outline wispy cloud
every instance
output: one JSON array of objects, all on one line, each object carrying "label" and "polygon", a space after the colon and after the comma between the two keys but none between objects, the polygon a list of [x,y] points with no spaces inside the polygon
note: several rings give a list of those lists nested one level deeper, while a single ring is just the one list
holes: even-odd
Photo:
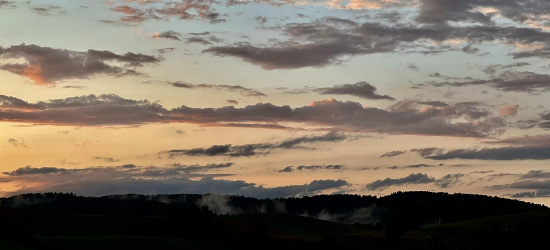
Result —
[{"label": "wispy cloud", "polygon": [[301,144],[310,144],[322,142],[337,142],[342,141],[348,138],[345,134],[336,132],[329,132],[329,133],[322,135],[305,136],[301,137],[288,139],[277,143],[262,143],[239,145],[233,145],[229,144],[225,145],[215,145],[205,148],[181,149],[177,149],[159,152],[160,155],[168,155],[170,158],[183,155],[192,156],[218,156],[239,157],[243,157],[264,154],[269,154],[272,150],[283,149],[302,148]]},{"label": "wispy cloud", "polygon": [[188,83],[179,81],[177,82],[173,82],[169,83],[174,87],[189,89],[211,89],[227,91],[236,92],[244,96],[251,97],[262,97],[267,95],[261,92],[254,89],[248,88],[238,85],[226,85],[204,84],[198,84]]}]

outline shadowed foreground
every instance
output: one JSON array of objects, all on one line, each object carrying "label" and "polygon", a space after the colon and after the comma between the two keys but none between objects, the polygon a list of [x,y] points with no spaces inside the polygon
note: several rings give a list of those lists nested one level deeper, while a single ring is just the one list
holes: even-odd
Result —
[{"label": "shadowed foreground", "polygon": [[[271,201],[240,197],[225,197],[231,208],[241,207],[240,213],[218,215],[205,205],[198,205],[204,196],[187,194],[184,200],[180,194],[171,197],[181,202],[160,202],[149,196],[134,196],[130,199],[117,196],[96,198],[82,197],[66,194],[31,194],[2,199],[0,211],[0,249],[95,249],[99,248],[150,249],[330,249],[546,249],[546,236],[550,231],[550,210],[540,205],[491,197],[463,195],[452,204],[444,205],[466,211],[465,205],[485,204],[462,214],[452,211],[433,212],[439,207],[428,209],[425,205],[449,196],[448,203],[455,199],[452,195],[422,192],[406,192],[376,199],[373,204],[368,197],[342,195],[281,199],[287,201],[284,206],[285,213],[262,212],[243,209],[246,205],[250,210],[257,201],[265,205]],[[373,223],[333,223],[345,213],[351,209],[356,214],[360,211],[368,211],[368,216],[360,217]],[[320,221],[321,215],[313,213],[320,206],[326,206],[320,212],[329,219]],[[334,199],[346,204],[322,203]],[[311,212],[298,215],[294,211],[303,210]],[[431,223],[434,212],[438,217],[438,221]],[[420,214],[421,208],[429,211]],[[489,204],[498,204],[494,208]],[[338,205],[338,214],[335,207],[329,208]]]}]

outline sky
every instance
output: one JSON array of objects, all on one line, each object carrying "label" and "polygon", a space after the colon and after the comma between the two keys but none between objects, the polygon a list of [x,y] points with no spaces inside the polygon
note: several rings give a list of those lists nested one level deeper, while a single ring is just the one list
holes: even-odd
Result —
[{"label": "sky", "polygon": [[550,205],[550,2],[546,0],[297,0],[0,0],[0,197],[32,192],[71,192],[81,195],[199,193],[235,194],[263,198],[331,194],[387,195],[397,191],[417,190],[491,195]]}]

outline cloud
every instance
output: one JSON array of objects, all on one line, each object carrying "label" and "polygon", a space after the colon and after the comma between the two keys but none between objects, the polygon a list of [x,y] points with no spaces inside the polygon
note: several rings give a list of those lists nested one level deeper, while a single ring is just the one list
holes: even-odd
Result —
[{"label": "cloud", "polygon": [[15,2],[6,0],[0,0],[0,8],[4,8],[5,7],[10,8],[14,8],[16,7]]},{"label": "cloud", "polygon": [[226,102],[233,105],[237,105],[240,103],[238,101],[230,99],[231,100],[227,100]]},{"label": "cloud", "polygon": [[504,196],[508,196],[512,198],[535,198],[536,196],[536,192],[522,192],[520,193],[512,193],[502,195]]},{"label": "cloud", "polygon": [[[81,52],[37,46],[38,45],[26,45],[22,44],[4,48],[0,47],[0,65],[0,69],[29,78],[35,83],[41,85],[50,85],[60,80],[73,79],[81,79],[88,78],[95,75],[102,74],[117,76],[134,75],[140,74],[133,69],[144,65],[142,64],[155,63],[159,62],[159,59],[148,55],[131,53],[131,52],[121,55],[108,51],[89,50],[85,52]],[[23,59],[26,63],[11,63],[4,59]],[[108,62],[117,62],[117,66]]]},{"label": "cloud", "polygon": [[[421,168],[430,167],[434,167],[437,165],[423,164],[415,164],[411,165],[404,166],[401,168]],[[441,166],[440,164],[439,166]]]},{"label": "cloud", "polygon": [[199,19],[206,20],[213,24],[227,21],[221,17],[222,16],[211,7],[216,3],[214,0],[185,0],[183,1],[167,1],[163,2],[162,6],[155,6],[153,7],[145,6],[149,3],[156,3],[161,1],[149,1],[145,4],[141,4],[140,8],[135,8],[128,5],[123,5],[111,8],[112,11],[122,13],[123,15],[118,22],[108,21],[114,24],[121,23],[141,23],[148,20],[168,20],[172,17],[184,20],[190,20]]},{"label": "cloud", "polygon": [[424,157],[436,154],[441,154],[443,150],[442,148],[430,147],[431,148],[426,148],[412,149],[409,151],[414,152],[423,157]]},{"label": "cloud", "polygon": [[550,45],[546,45],[545,47],[538,49],[537,49],[526,51],[512,53],[514,59],[519,59],[532,57],[549,58],[550,58]]},{"label": "cloud", "polygon": [[501,107],[500,112],[501,116],[516,116],[516,115],[518,111],[519,105],[511,105],[509,106],[505,106]]},{"label": "cloud", "polygon": [[105,162],[119,162],[120,160],[121,159],[117,159],[112,157],[93,157],[94,160],[101,160]]},{"label": "cloud", "polygon": [[278,172],[293,172],[294,170],[293,166],[288,166],[283,169],[281,170],[278,170]]},{"label": "cloud", "polygon": [[[189,174],[203,172],[207,172],[213,170],[231,167],[234,163],[223,163],[219,164],[195,165],[188,165],[174,164],[167,167],[145,166],[139,166],[132,164],[127,164],[116,166],[100,166],[76,169],[61,168],[55,167],[47,167],[35,168],[31,166],[27,166],[19,168],[10,172],[3,172],[4,175],[13,176],[42,175],[48,175],[51,177],[52,174],[63,174],[82,175],[83,179],[87,175],[91,177],[100,174],[111,175],[115,178],[123,176],[126,177],[138,178],[147,177],[156,177],[179,176],[192,177],[195,175],[184,175]],[[106,161],[109,162],[116,162],[114,161]],[[62,175],[61,178],[65,178]]]},{"label": "cloud", "polygon": [[483,24],[488,25],[493,24],[492,18],[496,17],[501,18],[506,18],[521,24],[545,23],[549,19],[545,16],[547,10],[550,6],[548,2],[541,0],[504,0],[495,2],[491,0],[465,0],[458,2],[451,0],[420,0],[419,13],[415,20],[421,23],[427,23],[431,24],[444,25],[450,22],[461,22]]},{"label": "cloud", "polygon": [[411,174],[406,177],[394,179],[388,178],[382,180],[378,180],[370,183],[366,185],[367,190],[371,191],[384,189],[391,186],[400,186],[414,184],[418,184],[433,183],[436,181],[435,178],[430,177],[425,174],[418,173],[416,174]]},{"label": "cloud", "polygon": [[154,39],[162,38],[166,39],[177,40],[179,41],[180,39],[181,33],[170,30],[171,31],[159,32],[155,33],[152,37]]},{"label": "cloud", "polygon": [[382,190],[388,187],[393,186],[404,186],[416,184],[423,184],[432,183],[436,186],[440,188],[449,188],[461,183],[459,180],[467,175],[459,173],[455,174],[449,174],[442,177],[438,179],[431,177],[425,174],[418,173],[416,174],[411,174],[405,177],[396,179],[388,178],[382,180],[378,180],[370,183],[366,185],[367,190],[372,191],[378,190]]},{"label": "cloud", "polygon": [[97,96],[93,95],[73,97],[62,99],[55,99],[44,102],[39,102],[32,104],[16,98],[0,95],[0,120],[16,122],[23,122],[37,124],[78,125],[117,125],[140,124],[152,122],[161,122],[163,118],[162,114],[166,114],[168,111],[158,104],[150,102],[146,100],[140,101],[131,100],[122,98],[115,95],[101,95]]},{"label": "cloud", "polygon": [[260,97],[267,96],[267,95],[259,91],[249,88],[244,87],[239,85],[225,85],[203,84],[195,84],[183,82],[177,81],[179,82],[171,82],[170,84],[174,87],[189,89],[213,89],[233,92],[237,92],[242,95],[244,96],[251,97]]},{"label": "cloud", "polygon": [[181,193],[202,194],[209,193],[239,195],[243,195],[261,198],[291,197],[317,194],[326,190],[336,189],[341,190],[351,184],[343,180],[315,180],[306,184],[268,188],[243,181],[233,181],[213,178],[227,176],[231,174],[201,174],[200,172],[213,171],[230,167],[233,163],[223,163],[221,164],[193,165],[182,165],[176,164],[166,167],[143,167],[130,164],[112,167],[92,167],[81,169],[70,169],[49,167],[35,168],[29,166],[9,172],[4,172],[5,177],[1,178],[0,181],[4,182],[25,183],[25,185],[20,185],[19,189],[10,191],[0,191],[0,195],[5,196],[33,192],[72,192],[80,195],[93,196],[102,196],[106,195],[135,193],[144,194],[172,194]]},{"label": "cloud", "polygon": [[530,179],[545,178],[550,179],[550,172],[546,172],[542,170],[532,170],[525,174],[520,175],[520,178],[523,179]]},{"label": "cloud", "polygon": [[295,170],[301,171],[304,170],[309,170],[313,171],[320,170],[341,170],[343,169],[343,165],[328,165],[322,164],[324,165],[305,165],[307,166],[301,165],[296,167],[294,166],[288,166],[283,169],[278,171],[279,172],[292,172]]},{"label": "cloud", "polygon": [[[297,123],[322,126],[326,129],[356,131],[407,134],[422,134],[450,136],[482,137],[503,132],[505,124],[501,118],[489,116],[488,112],[477,108],[475,103],[459,103],[449,107],[426,107],[422,109],[409,108],[396,110],[386,110],[364,106],[356,102],[342,102],[332,99],[311,102],[309,106],[293,108],[289,106],[277,106],[270,103],[260,103],[240,108],[229,106],[218,108],[195,108],[184,106],[169,110],[156,103],[152,103],[146,100],[137,100],[125,99],[115,95],[93,95],[56,99],[45,102],[29,103],[14,97],[0,95],[0,120],[6,122],[19,122],[35,124],[103,126],[108,125],[134,125],[163,122],[200,124],[206,126],[255,127],[290,129],[278,123]],[[463,117],[467,121],[455,121]]]},{"label": "cloud", "polygon": [[203,172],[209,172],[207,171],[222,169],[231,167],[234,163],[225,163],[221,164],[217,164],[197,165],[186,165],[176,164],[172,165],[173,166],[169,168],[165,168],[151,167],[147,168],[141,173],[145,176],[163,176],[172,175],[185,174]]},{"label": "cloud", "polygon": [[405,151],[391,151],[386,153],[385,153],[379,157],[382,157],[380,158],[387,157],[393,157],[404,154],[405,153],[407,152]]},{"label": "cloud", "polygon": [[438,154],[424,157],[425,158],[437,160],[458,159],[468,159],[491,160],[543,160],[550,159],[550,146],[526,146],[524,147],[514,147],[492,148],[486,148],[478,150],[474,149],[460,149],[452,150],[442,154]]},{"label": "cloud", "polygon": [[265,188],[262,186],[257,187],[253,186],[245,187],[238,191],[239,194],[246,196],[252,196],[258,198],[268,198],[287,197],[306,196],[318,194],[321,191],[333,189],[341,189],[346,187],[351,184],[344,180],[314,180],[308,184],[300,185],[294,185],[279,187],[269,188]]},{"label": "cloud", "polygon": [[475,54],[479,52],[479,49],[475,47],[474,47],[470,44],[469,44],[462,48],[462,50],[463,52],[469,54]]},{"label": "cloud", "polygon": [[26,175],[41,174],[62,173],[68,172],[68,170],[63,168],[49,167],[34,168],[30,166],[24,166],[26,167],[19,168],[13,171],[9,172],[4,172],[1,174],[12,176],[19,176]]},{"label": "cloud", "polygon": [[402,169],[408,169],[406,168],[413,169],[423,168],[434,167],[440,167],[445,165],[443,164],[434,165],[428,164],[411,164],[413,165],[397,166],[387,167],[387,169],[393,169],[391,170]]},{"label": "cloud", "polygon": [[526,62],[519,62],[517,63],[509,64],[505,65],[499,64],[487,66],[483,71],[488,74],[490,75],[494,75],[495,74],[499,71],[501,71],[505,69],[509,69],[513,68],[526,66],[531,65],[530,63]]},{"label": "cloud", "polygon": [[212,43],[212,42],[204,38],[200,37],[190,37],[185,40],[185,42],[189,44],[191,43],[195,43],[205,45],[211,45]]},{"label": "cloud", "polygon": [[381,99],[388,100],[395,100],[394,98],[387,95],[380,95],[376,93],[376,87],[364,81],[360,82],[354,84],[350,84],[336,85],[330,88],[319,88],[315,90],[323,94],[350,95],[360,97],[366,99],[370,99],[377,100]]},{"label": "cloud", "polygon": [[492,87],[504,91],[529,92],[546,91],[550,91],[550,75],[546,74],[540,74],[531,72],[527,72],[505,71],[497,77],[485,80],[455,81],[457,82],[431,82],[430,85],[438,87],[447,86],[461,87],[462,86],[474,86],[483,85]]},{"label": "cloud", "polygon": [[348,138],[346,135],[336,132],[329,132],[329,133],[322,135],[305,136],[301,137],[288,139],[277,143],[262,143],[239,145],[233,145],[229,144],[225,145],[216,145],[206,148],[178,149],[160,152],[160,154],[166,154],[171,158],[182,155],[195,156],[218,156],[241,157],[251,156],[261,154],[269,154],[271,150],[280,149],[287,149],[298,148],[302,144],[309,144],[321,142],[336,142],[344,140]]},{"label": "cloud", "polygon": [[448,107],[449,105],[443,102],[439,101],[425,101],[423,102],[415,102],[418,104],[431,106],[436,107]]},{"label": "cloud", "polygon": [[[279,41],[266,45],[257,46],[246,42],[239,42],[222,46],[214,46],[202,51],[220,57],[229,56],[239,58],[247,62],[258,65],[267,70],[282,69],[294,69],[306,67],[322,67],[341,63],[344,57],[401,51],[414,52],[419,48],[427,48],[426,53],[438,53],[446,51],[457,50],[446,41],[466,41],[470,44],[474,44],[486,42],[497,42],[510,45],[519,44],[547,43],[550,38],[550,34],[540,29],[509,26],[485,25],[472,25],[466,26],[407,24],[384,25],[380,23],[366,22],[362,24],[347,20],[346,25],[342,25],[342,19],[334,19],[326,18],[309,23],[291,23],[278,28],[290,39],[283,41]],[[427,17],[437,17],[428,8],[425,16],[421,13],[417,21],[430,23],[443,21],[430,19]],[[478,13],[476,16],[486,21],[491,20],[483,14]]]},{"label": "cloud", "polygon": [[458,180],[466,175],[458,173],[456,174],[450,174],[446,175],[441,178],[436,180],[435,185],[441,188],[449,188],[454,186],[459,183],[461,182]]},{"label": "cloud", "polygon": [[539,122],[539,127],[544,128],[550,128],[550,112],[545,113],[541,114],[541,119],[544,121],[540,123]]},{"label": "cloud", "polygon": [[15,147],[27,147],[27,146],[22,138],[18,139],[13,138],[9,138],[7,141],[9,144]]},{"label": "cloud", "polygon": [[484,141],[484,143],[495,144],[502,144],[520,146],[549,146],[550,144],[550,135],[534,135],[532,136],[514,137],[497,140],[491,141]]}]

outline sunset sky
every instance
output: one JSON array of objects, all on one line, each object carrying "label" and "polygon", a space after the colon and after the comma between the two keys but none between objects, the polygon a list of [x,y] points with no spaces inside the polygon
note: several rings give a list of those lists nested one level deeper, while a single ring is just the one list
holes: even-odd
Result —
[{"label": "sunset sky", "polygon": [[550,1],[544,0],[246,0],[0,0],[0,197],[31,192],[72,192],[81,195],[195,193],[235,194],[265,198],[338,193],[384,195],[397,191],[413,190],[494,195],[550,205]]}]

